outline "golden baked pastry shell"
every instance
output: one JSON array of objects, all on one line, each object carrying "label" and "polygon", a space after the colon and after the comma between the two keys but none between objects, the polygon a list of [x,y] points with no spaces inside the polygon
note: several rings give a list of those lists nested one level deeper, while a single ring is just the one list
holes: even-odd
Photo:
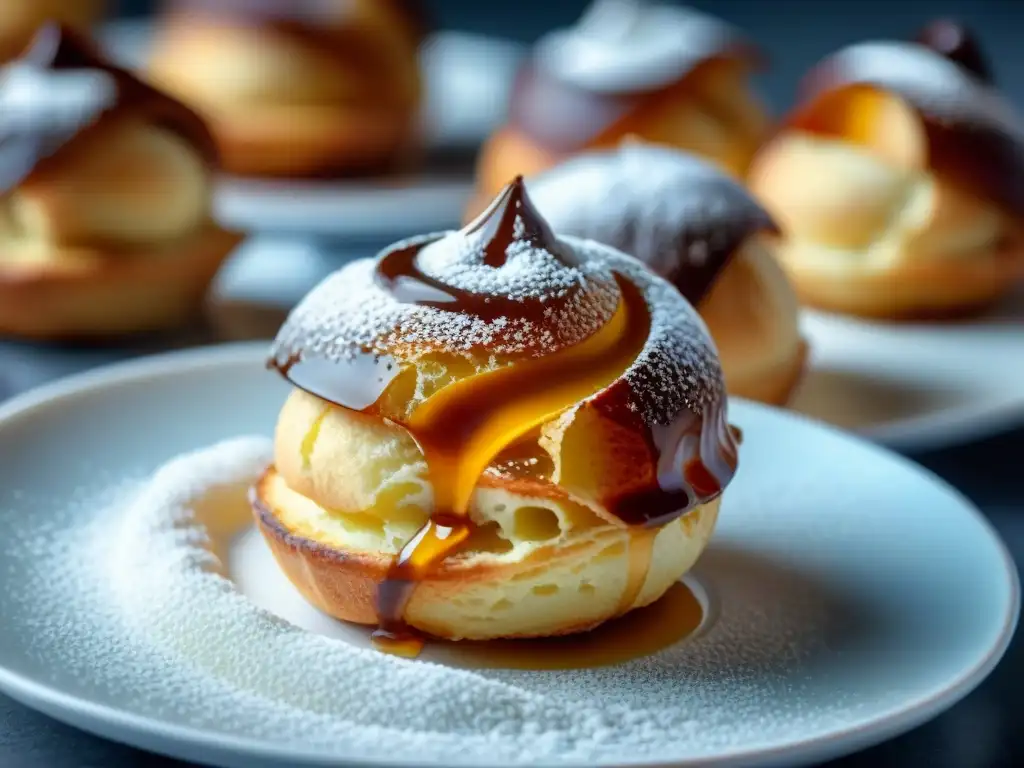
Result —
[{"label": "golden baked pastry shell", "polygon": [[[403,617],[409,625],[435,638],[476,640],[554,636],[586,631],[624,612],[620,603],[630,564],[630,545],[646,534],[642,531],[608,525],[582,530],[512,562],[485,552],[445,560],[429,577],[417,584]],[[386,553],[346,549],[333,542],[314,540],[296,532],[288,523],[287,500],[274,490],[283,481],[271,467],[253,490],[255,521],[283,572],[306,599],[324,613],[341,620],[368,625],[377,624],[375,597],[377,585],[385,578],[393,557]],[[629,610],[653,603],[695,563],[714,530],[720,501],[716,499],[658,530],[648,575]]]},{"label": "golden baked pastry shell", "polygon": [[248,176],[321,178],[365,174],[397,169],[411,162],[416,152],[415,118],[398,112],[360,111],[358,105],[340,106],[314,105],[268,105],[259,107],[243,108],[232,114],[205,114],[218,142],[223,170],[227,173]]},{"label": "golden baked pastry shell", "polygon": [[871,319],[898,320],[958,319],[973,316],[990,308],[1018,286],[1024,276],[1024,253],[1006,253],[996,252],[943,261],[908,258],[898,265],[882,270],[817,270],[806,267],[806,259],[798,266],[785,261],[785,244],[778,250],[802,304],[825,311],[853,315]]},{"label": "golden baked pastry shell", "polygon": [[207,290],[221,265],[242,239],[241,235],[211,225],[192,238],[150,253],[123,254],[88,251],[31,262],[6,262],[0,256],[0,334],[42,340],[100,338],[130,333],[163,330],[188,324],[200,312]]}]

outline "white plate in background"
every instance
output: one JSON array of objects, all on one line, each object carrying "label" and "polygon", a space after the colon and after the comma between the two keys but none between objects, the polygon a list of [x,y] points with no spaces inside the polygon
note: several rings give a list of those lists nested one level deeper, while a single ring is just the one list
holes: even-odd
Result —
[{"label": "white plate in background", "polygon": [[900,323],[872,322],[807,311],[802,323],[811,345],[811,366],[791,408],[900,450],[925,450],[959,444],[1020,426],[1024,421],[1024,294],[1019,294],[989,315],[974,319],[936,323]]},{"label": "white plate in background", "polygon": [[[472,190],[472,170],[464,161],[455,169],[442,155],[457,153],[470,157],[482,141],[503,118],[513,77],[523,52],[522,46],[508,41],[460,32],[442,31],[431,36],[424,45],[421,58],[425,82],[425,101],[422,118],[428,156],[422,171],[414,174],[383,178],[308,181],[226,178],[220,186],[215,204],[219,217],[228,225],[249,231],[301,233],[335,237],[394,238],[458,225]],[[133,68],[143,63],[153,31],[151,22],[131,20],[111,23],[101,28],[100,38],[115,58]]]},{"label": "white plate in background", "polygon": [[[526,734],[499,726],[487,737],[474,729],[474,712],[414,681],[420,662],[373,655],[351,647],[344,632],[323,632],[275,572],[262,578],[256,571],[275,567],[257,551],[227,565],[236,587],[209,571],[167,580],[163,575],[200,555],[201,531],[171,526],[152,552],[137,538],[151,523],[112,506],[110,490],[129,478],[145,477],[173,457],[243,433],[269,434],[288,387],[263,367],[265,345],[234,345],[170,354],[94,371],[31,392],[0,406],[0,572],[11,589],[0,590],[0,690],[44,713],[99,735],[169,755],[222,766],[286,766],[510,765],[509,756],[562,768],[602,765],[799,765],[822,761],[897,735],[940,713],[969,692],[995,667],[1011,639],[1019,611],[1019,585],[1013,562],[989,524],[962,496],[917,466],[870,444],[784,412],[737,401],[730,414],[744,433],[740,471],[724,498],[717,532],[691,577],[710,602],[701,631],[680,643],[621,666],[559,672],[431,667],[443,685],[461,691],[471,681],[502,701],[482,714],[490,721],[529,711],[545,725]],[[587,756],[560,758],[561,731],[547,728],[550,715],[571,723],[579,712]],[[224,466],[205,453],[164,476],[171,499],[188,497],[196,467]],[[396,703],[356,698],[354,675],[362,675],[380,693],[389,675],[400,675]],[[394,732],[400,722],[420,723],[414,733]],[[424,720],[434,707],[448,714]]]}]

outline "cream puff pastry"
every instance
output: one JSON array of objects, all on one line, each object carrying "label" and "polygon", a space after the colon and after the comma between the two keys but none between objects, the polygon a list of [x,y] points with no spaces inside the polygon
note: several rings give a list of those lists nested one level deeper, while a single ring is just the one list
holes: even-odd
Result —
[{"label": "cream puff pastry", "polygon": [[804,302],[827,310],[892,319],[955,315],[987,307],[1015,286],[1024,272],[1024,127],[1017,114],[988,79],[988,71],[973,42],[962,29],[948,23],[925,30],[919,42],[874,42],[851,46],[822,61],[808,76],[802,101],[751,167],[750,186],[783,228],[779,255]]},{"label": "cream puff pastry", "polygon": [[105,0],[1,0],[0,5],[0,63],[16,58],[23,53],[38,29],[47,22],[64,23],[83,31],[87,30],[102,14],[107,4]]},{"label": "cream puff pastry", "polygon": [[150,79],[198,110],[209,122],[216,137],[226,171],[243,175],[324,176],[373,172],[389,169],[407,158],[416,141],[421,87],[418,50],[424,31],[418,0],[173,0],[161,21],[148,68]]},{"label": "cream puff pastry", "polygon": [[26,56],[5,67],[0,78],[0,333],[39,338],[89,337],[166,328],[191,321],[200,309],[208,284],[240,238],[212,224],[210,216],[211,178],[216,159],[212,138],[201,120],[184,106],[102,59],[89,42],[64,26],[43,26]]},{"label": "cream puff pastry", "polygon": [[632,134],[648,141],[680,148],[708,157],[733,174],[742,175],[769,128],[768,116],[750,89],[747,76],[760,58],[751,45],[726,23],[687,8],[638,0],[596,0],[575,27],[553,32],[538,42],[532,55],[520,71],[513,90],[507,122],[486,143],[477,162],[478,198],[473,212],[478,212],[515,174],[533,175],[577,152],[589,149],[615,147],[624,136]]},{"label": "cream puff pastry", "polygon": [[699,310],[716,344],[730,394],[776,404],[785,404],[802,376],[807,349],[799,328],[799,306],[795,292],[775,260],[773,237],[778,231],[773,221],[743,186],[709,162],[675,150],[629,140],[616,149],[584,153],[527,181],[532,199],[556,232],[602,242],[635,257],[673,284]]},{"label": "cream puff pastry", "polygon": [[737,467],[736,435],[728,423],[721,367],[702,322],[678,291],[634,260],[605,245],[555,235],[530,203],[519,178],[478,219],[462,230],[401,241],[372,260],[355,261],[327,279],[297,307],[278,333],[271,364],[295,387],[278,418],[274,462],[253,492],[255,518],[282,569],[311,603],[338,619],[380,626],[376,636],[382,648],[402,653],[416,652],[415,632],[450,639],[548,636],[581,631],[656,600],[695,562],[715,527],[720,496]]}]

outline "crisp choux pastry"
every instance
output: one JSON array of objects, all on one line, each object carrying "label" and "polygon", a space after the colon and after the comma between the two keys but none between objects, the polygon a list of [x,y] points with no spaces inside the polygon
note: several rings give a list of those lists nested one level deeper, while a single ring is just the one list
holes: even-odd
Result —
[{"label": "crisp choux pastry", "polygon": [[874,42],[851,46],[826,59],[809,74],[801,102],[771,142],[759,153],[750,171],[749,186],[778,221],[783,233],[777,252],[804,303],[827,310],[875,318],[901,319],[957,315],[985,308],[1013,289],[1024,273],[1024,127],[1014,111],[989,81],[988,69],[972,40],[958,26],[947,23],[927,28],[918,42]]},{"label": "crisp choux pastry", "polygon": [[152,81],[192,106],[208,121],[216,137],[226,172],[243,175],[311,177],[369,173],[392,169],[407,161],[417,145],[421,88],[419,46],[425,31],[418,0],[172,0],[160,21],[147,72]]},{"label": "crisp choux pastry", "polygon": [[700,312],[716,345],[730,394],[774,404],[785,404],[803,375],[807,347],[799,329],[799,305],[795,292],[773,256],[775,223],[744,187],[708,161],[670,148],[629,140],[616,149],[594,151],[577,156],[527,181],[532,200],[556,232],[605,243],[634,257],[676,286]]},{"label": "crisp choux pastry", "polygon": [[416,632],[452,640],[549,636],[582,631],[658,599],[696,560],[713,532],[721,494],[737,468],[737,436],[728,423],[721,367],[702,321],[678,291],[632,258],[599,243],[554,235],[516,179],[478,219],[460,231],[424,236],[395,244],[375,258],[350,263],[313,290],[284,323],[272,351],[272,364],[295,388],[279,415],[274,462],[252,493],[256,521],[283,570],[311,604],[338,619],[377,626],[379,647],[404,654],[417,651]]},{"label": "crisp choux pastry", "polygon": [[641,0],[596,0],[574,28],[554,31],[540,40],[519,73],[511,96],[507,121],[486,142],[477,161],[477,193],[471,205],[471,215],[476,215],[511,178],[519,173],[529,177],[580,151],[616,146],[623,137],[632,134],[648,141],[680,148],[708,157],[731,173],[742,176],[769,128],[769,118],[749,87],[748,76],[760,56],[738,32],[720,20],[684,7]]},{"label": "crisp choux pastry", "polygon": [[77,29],[85,31],[100,18],[107,5],[106,0],[1,0],[0,5],[0,63],[16,58],[22,54],[39,28],[47,22],[64,23]]},{"label": "crisp choux pastry", "polygon": [[0,333],[35,338],[79,338],[164,329],[190,322],[199,313],[209,282],[240,238],[216,226],[210,219],[211,177],[217,160],[212,139],[202,121],[187,108],[102,59],[86,40],[63,26],[43,26],[26,56],[6,66],[0,75],[0,244]]}]

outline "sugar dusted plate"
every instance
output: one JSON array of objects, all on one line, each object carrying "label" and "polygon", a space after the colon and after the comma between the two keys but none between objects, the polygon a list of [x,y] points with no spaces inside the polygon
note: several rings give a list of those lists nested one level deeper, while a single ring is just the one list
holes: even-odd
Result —
[{"label": "sugar dusted plate", "polygon": [[[881,741],[933,716],[972,690],[997,664],[1017,624],[1018,575],[1000,541],[971,504],[929,474],[886,451],[789,414],[737,401],[732,418],[745,431],[741,471],[726,497],[714,542],[687,582],[704,615],[699,627],[681,641],[614,665],[529,671],[458,646],[433,646],[419,662],[383,656],[365,648],[365,632],[328,621],[308,608],[278,576],[259,540],[246,532],[245,485],[266,457],[267,440],[286,387],[262,368],[263,345],[234,345],[149,358],[80,376],[31,392],[0,407],[0,566],[4,587],[0,592],[0,690],[46,713],[100,735],[170,755],[225,766],[374,765],[791,765],[818,761]],[[682,620],[686,612],[663,611],[659,622]]]}]

